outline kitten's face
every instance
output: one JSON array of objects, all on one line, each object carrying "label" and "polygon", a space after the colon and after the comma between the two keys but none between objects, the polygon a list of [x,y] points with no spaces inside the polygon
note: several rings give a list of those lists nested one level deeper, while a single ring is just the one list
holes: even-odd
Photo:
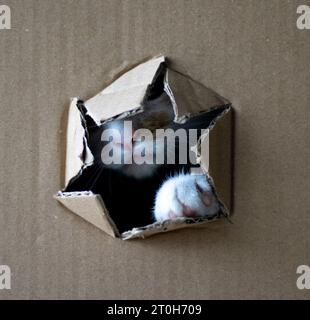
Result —
[{"label": "kitten's face", "polygon": [[[105,141],[103,147],[106,151],[101,153],[101,158],[103,165],[114,169],[119,170],[128,175],[137,178],[143,178],[152,175],[156,167],[155,158],[156,153],[163,154],[165,151],[165,144],[164,137],[154,133],[158,129],[164,129],[168,128],[173,124],[174,116],[173,108],[169,98],[165,93],[158,98],[147,102],[144,104],[144,111],[140,113],[122,120],[116,120],[106,123],[103,127],[103,134],[101,138]],[[113,158],[122,161],[114,161],[114,163],[109,163],[110,151],[113,148]]]}]

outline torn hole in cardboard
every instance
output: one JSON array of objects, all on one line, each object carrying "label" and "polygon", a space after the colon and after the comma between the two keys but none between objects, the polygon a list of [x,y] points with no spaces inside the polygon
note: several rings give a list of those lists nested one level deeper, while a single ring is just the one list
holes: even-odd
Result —
[{"label": "torn hole in cardboard", "polygon": [[[230,131],[229,114],[231,110],[231,106],[229,102],[201,84],[169,68],[165,62],[165,57],[159,57],[146,62],[127,72],[96,96],[84,102],[75,97],[70,104],[67,132],[67,151],[65,188],[58,193],[56,199],[70,210],[109,234],[123,239],[142,238],[158,233],[191,226],[198,226],[220,218],[229,214],[230,189],[230,158]],[[204,173],[219,204],[219,210],[214,216],[191,218],[182,217],[155,223],[152,211],[156,191],[167,176],[175,174],[175,165],[159,169],[157,174],[142,180],[129,177],[125,178],[116,170],[110,170],[100,165],[101,136],[103,127],[113,123],[139,117],[147,112],[146,106],[149,102],[163,96],[169,99],[169,104],[173,112],[173,129],[186,128],[186,129],[197,128],[203,130],[199,138],[198,143],[191,147],[196,159],[196,165],[190,165],[194,173]],[[221,133],[216,130],[217,124],[226,117],[226,125],[221,127]],[[221,136],[225,141],[226,149],[219,145]],[[207,152],[201,153],[203,143],[207,144]],[[213,135],[218,140],[217,145],[209,142],[214,140]],[[227,177],[221,176],[218,171],[224,171]],[[215,182],[211,176],[211,171],[215,172]]]}]

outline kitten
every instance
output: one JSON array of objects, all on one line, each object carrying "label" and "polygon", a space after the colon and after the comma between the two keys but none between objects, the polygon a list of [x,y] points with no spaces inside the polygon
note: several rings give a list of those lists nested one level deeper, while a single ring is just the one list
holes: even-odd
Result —
[{"label": "kitten", "polygon": [[[83,186],[101,195],[112,217],[120,232],[127,231],[134,227],[141,227],[156,221],[160,222],[179,217],[208,217],[216,215],[220,209],[212,189],[205,175],[194,175],[190,173],[191,168],[199,166],[190,163],[190,141],[187,140],[190,129],[205,129],[214,117],[214,111],[193,117],[183,124],[174,122],[175,115],[171,101],[167,94],[163,92],[159,96],[150,98],[145,102],[141,111],[124,119],[117,118],[97,126],[85,112],[82,101],[79,108],[84,114],[87,133],[88,145],[94,156],[94,165],[83,170],[82,175],[70,183],[68,191],[73,191]],[[174,133],[180,128],[186,136],[182,135],[173,143],[169,143],[165,133],[167,129]],[[185,159],[184,152],[181,156],[181,147],[185,147]]]}]

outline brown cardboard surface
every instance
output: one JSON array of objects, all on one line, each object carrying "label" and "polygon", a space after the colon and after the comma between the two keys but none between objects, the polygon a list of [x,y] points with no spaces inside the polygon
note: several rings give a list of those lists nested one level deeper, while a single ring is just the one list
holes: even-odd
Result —
[{"label": "brown cardboard surface", "polygon": [[[160,57],[154,58],[142,63],[126,72],[98,94],[86,101],[85,104],[88,113],[98,125],[103,121],[131,110],[141,107],[144,96],[148,87],[152,82],[156,72],[160,64],[166,60],[161,55]],[[101,107],[105,105],[105,108]]]},{"label": "brown cardboard surface", "polygon": [[97,227],[113,237],[118,236],[118,232],[116,227],[112,220],[109,216],[101,197],[90,192],[72,192],[68,195],[64,195],[64,193],[60,192],[57,196],[57,200],[61,203],[68,209],[72,212],[77,214],[84,219]]},{"label": "brown cardboard surface", "polygon": [[[296,288],[296,269],[299,264],[310,264],[309,209],[309,87],[310,31],[296,29],[296,9],[300,2],[294,1],[169,1],[23,1],[5,0],[12,10],[12,30],[0,30],[0,151],[0,264],[10,265],[12,272],[12,290],[0,290],[0,299],[69,298],[133,298],[182,298],[186,299],[237,298],[309,298],[309,291]],[[172,66],[211,88],[231,101],[235,109],[234,186],[234,225],[222,221],[210,223],[207,228],[189,229],[164,234],[141,241],[124,242],[110,237],[61,207],[52,197],[63,183],[65,154],[64,135],[69,97],[89,98],[101,90],[116,74],[110,71],[120,65],[124,66],[161,53],[171,58]]]}]

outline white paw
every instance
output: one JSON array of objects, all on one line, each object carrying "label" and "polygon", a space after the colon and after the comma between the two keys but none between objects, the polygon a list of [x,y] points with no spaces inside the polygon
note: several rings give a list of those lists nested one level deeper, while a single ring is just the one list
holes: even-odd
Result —
[{"label": "white paw", "polygon": [[193,218],[198,217],[206,217],[214,215],[219,211],[219,205],[213,193],[210,185],[207,180],[205,175],[200,175],[180,174],[180,175],[170,178],[163,184],[157,193],[155,202],[154,215],[156,221],[162,221],[179,217],[189,217]]}]

